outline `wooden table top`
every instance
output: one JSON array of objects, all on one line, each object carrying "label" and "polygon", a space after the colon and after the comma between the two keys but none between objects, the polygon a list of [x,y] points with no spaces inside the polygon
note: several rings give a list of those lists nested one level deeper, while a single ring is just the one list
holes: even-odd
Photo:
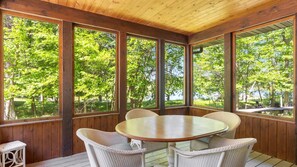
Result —
[{"label": "wooden table top", "polygon": [[168,142],[173,142],[186,141],[208,136],[224,132],[228,129],[228,126],[223,122],[207,118],[193,116],[171,115],[165,115],[167,116],[147,117],[139,118],[127,120],[120,123],[115,128],[118,133],[129,138],[145,141]]}]

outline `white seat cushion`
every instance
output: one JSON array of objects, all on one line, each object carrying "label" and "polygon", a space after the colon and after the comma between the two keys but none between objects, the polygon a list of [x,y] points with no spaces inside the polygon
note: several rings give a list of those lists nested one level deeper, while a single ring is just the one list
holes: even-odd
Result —
[{"label": "white seat cushion", "polygon": [[120,150],[132,150],[132,149],[129,143],[121,143],[117,144],[109,146],[109,147]]},{"label": "white seat cushion", "polygon": [[197,150],[195,151],[200,150],[206,149],[210,146],[208,145],[209,143],[209,137],[205,137],[203,138],[199,138],[201,139],[191,141],[190,146],[191,150]]}]

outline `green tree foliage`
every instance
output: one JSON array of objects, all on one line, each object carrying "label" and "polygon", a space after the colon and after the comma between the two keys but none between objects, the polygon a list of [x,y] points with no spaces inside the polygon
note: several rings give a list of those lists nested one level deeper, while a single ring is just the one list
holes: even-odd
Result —
[{"label": "green tree foliage", "polygon": [[156,48],[156,41],[140,38],[133,37],[129,36],[127,40],[127,94],[128,104],[127,109],[136,108],[142,108],[140,107],[151,108],[156,107]]},{"label": "green tree foliage", "polygon": [[224,47],[223,43],[219,43],[221,44],[216,44],[208,46],[201,48],[204,50],[200,53],[193,54],[193,93],[194,105],[202,106],[219,108],[223,108],[224,102]]},{"label": "green tree foliage", "polygon": [[[165,97],[166,95],[165,101],[165,105],[167,106],[180,105],[184,104],[184,66],[185,48],[186,47],[170,43],[165,43]],[[173,97],[175,99],[170,99]]]},{"label": "green tree foliage", "polygon": [[4,78],[5,118],[6,120],[19,119],[33,117],[48,116],[57,115],[58,111],[58,73],[59,75],[58,67],[59,53],[58,44],[58,25],[49,23],[5,15],[3,21],[4,43]]},{"label": "green tree foliage", "polygon": [[[4,119],[8,120],[30,118],[45,116],[53,116],[58,114],[59,90],[59,28],[56,24],[4,15],[3,20],[4,46]],[[239,109],[245,109],[254,108],[256,103],[263,105],[262,107],[291,107],[293,102],[293,30],[292,26],[286,27],[263,33],[255,33],[246,35],[238,34],[236,41],[236,83],[237,105]],[[116,59],[117,45],[116,34],[76,27],[74,44],[75,54],[74,66],[75,108],[76,113],[115,111],[116,91]],[[128,109],[135,108],[153,108],[157,107],[156,100],[157,53],[156,55],[157,41],[129,36],[127,42],[127,89]],[[223,43],[216,44],[204,43],[203,52],[193,54],[193,96],[195,105],[219,108],[223,108],[224,102],[224,50]],[[165,49],[166,105],[184,104],[183,96],[184,78],[184,47],[166,42]],[[174,101],[177,96],[179,100]]]},{"label": "green tree foliage", "polygon": [[75,87],[75,112],[77,113],[114,111],[115,110],[116,68],[116,35],[112,33],[98,31],[75,27],[75,79],[74,83]]},{"label": "green tree foliage", "polygon": [[260,103],[262,107],[281,107],[292,106],[293,86],[293,30],[292,25],[288,27],[283,28],[245,37],[238,37],[236,40],[236,71],[237,107],[240,109],[245,109],[257,107]]}]

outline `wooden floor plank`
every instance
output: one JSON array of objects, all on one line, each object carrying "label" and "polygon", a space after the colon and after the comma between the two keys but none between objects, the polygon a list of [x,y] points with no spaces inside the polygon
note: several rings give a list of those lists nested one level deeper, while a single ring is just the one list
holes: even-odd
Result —
[{"label": "wooden floor plank", "polygon": [[261,155],[261,153],[254,151],[252,152],[251,152],[247,161],[251,161],[251,160],[256,158],[257,157]]},{"label": "wooden floor plank", "polygon": [[277,164],[281,162],[282,160],[277,158],[271,157],[271,158],[267,160],[258,166],[256,167],[272,167]]},{"label": "wooden floor plank", "polygon": [[[81,153],[66,157],[62,157],[49,160],[31,164],[28,164],[27,167],[58,167],[56,166],[63,167],[90,167],[90,165],[86,152],[82,153]],[[292,163],[276,158],[254,151],[249,155],[249,157],[246,166],[247,167],[274,167],[272,166],[279,167],[291,167],[289,166],[297,167],[297,165],[293,165]],[[163,149],[158,151],[146,154],[145,157],[146,163],[146,167],[151,167],[164,166],[168,166],[167,157],[167,153],[166,149]],[[177,143],[177,147],[180,149],[185,150],[189,150],[189,142],[179,142],[181,143]]]},{"label": "wooden floor plank", "polygon": [[52,166],[52,167],[61,165],[62,164],[66,164],[66,165],[70,162],[75,161],[73,160],[78,160],[82,162],[86,161],[88,162],[87,154],[85,153],[79,153],[71,156],[63,157],[61,157],[49,160],[44,161],[31,164],[30,164],[26,167],[37,167],[41,166],[39,167],[50,166],[48,167]]},{"label": "wooden floor plank", "polygon": [[254,167],[261,164],[267,160],[271,158],[272,157],[264,154],[260,154],[262,155],[255,157],[255,158],[250,160],[250,161],[247,162],[245,167]]},{"label": "wooden floor plank", "polygon": [[281,162],[275,165],[275,167],[291,167],[293,164],[289,162],[285,161],[281,161]]}]

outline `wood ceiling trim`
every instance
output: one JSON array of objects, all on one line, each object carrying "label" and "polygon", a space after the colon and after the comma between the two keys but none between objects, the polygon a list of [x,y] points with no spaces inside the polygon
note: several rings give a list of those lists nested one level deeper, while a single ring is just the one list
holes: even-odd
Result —
[{"label": "wood ceiling trim", "polygon": [[41,1],[31,0],[1,0],[0,9],[5,10],[18,12],[44,17],[55,19],[59,19],[65,21],[92,26],[119,31],[145,36],[163,39],[183,44],[187,44],[187,37],[186,35],[165,30],[131,22],[118,19],[102,15],[92,13],[55,4]]},{"label": "wood ceiling trim", "polygon": [[241,30],[254,26],[265,23],[269,22],[286,17],[294,15],[297,11],[297,1],[287,0],[283,0],[278,3],[273,5],[262,10],[258,10],[258,11],[243,17],[235,19],[232,20],[215,27],[207,29],[207,30],[196,33],[189,36],[189,44],[194,44],[200,41],[210,38],[218,36],[224,34]]}]

